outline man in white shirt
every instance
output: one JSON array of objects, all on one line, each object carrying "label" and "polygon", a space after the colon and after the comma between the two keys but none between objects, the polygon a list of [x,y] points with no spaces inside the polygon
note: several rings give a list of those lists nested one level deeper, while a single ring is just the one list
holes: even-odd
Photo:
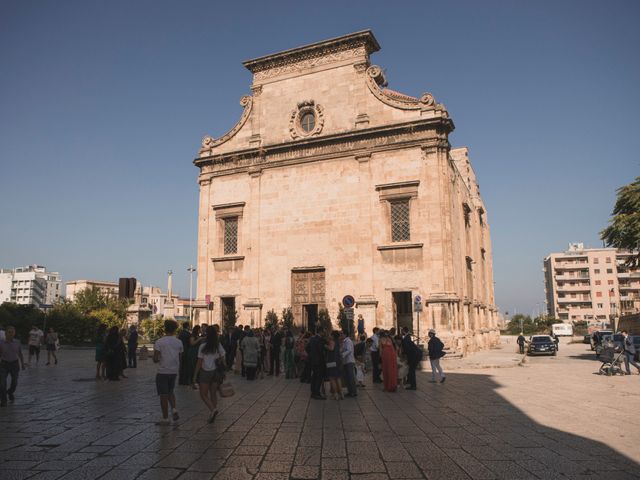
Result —
[{"label": "man in white shirt", "polygon": [[36,366],[39,361],[40,348],[43,342],[44,333],[37,326],[33,325],[29,333],[28,343],[29,349],[29,355],[28,364],[30,367],[33,354],[36,358]]},{"label": "man in white shirt", "polygon": [[347,397],[357,397],[357,390],[355,378],[355,365],[354,346],[351,338],[342,332],[340,337],[341,343],[341,354],[347,389],[348,389]]},{"label": "man in white shirt", "polygon": [[372,371],[373,383],[382,383],[380,376],[381,373],[380,368],[381,361],[379,351],[379,338],[378,334],[379,330],[376,326],[373,329],[373,334],[371,338],[372,342],[370,349],[372,365]]},{"label": "man in white shirt", "polygon": [[168,412],[169,403],[172,411],[172,417],[173,421],[178,421],[179,415],[176,406],[176,401],[174,393],[176,378],[179,372],[180,366],[181,355],[183,351],[183,343],[174,335],[178,325],[174,320],[165,320],[164,325],[165,335],[154,344],[154,349],[153,362],[159,363],[156,378],[156,382],[157,392],[160,398],[162,413],[162,419],[159,423],[165,425],[169,423]]}]

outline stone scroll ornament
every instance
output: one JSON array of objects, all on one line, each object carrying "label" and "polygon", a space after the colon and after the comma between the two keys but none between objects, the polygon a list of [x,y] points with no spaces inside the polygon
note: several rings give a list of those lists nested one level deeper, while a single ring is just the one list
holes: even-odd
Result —
[{"label": "stone scroll ornament", "polygon": [[244,107],[241,117],[234,127],[225,134],[216,139],[210,136],[205,136],[202,141],[202,146],[200,150],[200,154],[210,152],[213,148],[222,144],[231,139],[245,124],[252,110],[253,100],[252,96],[245,95],[240,100],[240,105]]},{"label": "stone scroll ornament", "polygon": [[372,94],[381,101],[386,104],[393,107],[406,110],[434,110],[441,111],[446,114],[446,109],[443,104],[436,103],[435,99],[431,93],[423,93],[419,99],[395,92],[386,88],[388,83],[382,70],[379,66],[373,65],[366,70],[366,79],[367,85]]}]

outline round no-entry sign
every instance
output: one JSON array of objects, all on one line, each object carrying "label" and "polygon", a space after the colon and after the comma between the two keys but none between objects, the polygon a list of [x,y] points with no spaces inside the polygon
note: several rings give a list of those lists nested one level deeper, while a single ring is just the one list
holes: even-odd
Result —
[{"label": "round no-entry sign", "polygon": [[342,303],[345,308],[351,308],[355,305],[355,301],[354,297],[350,295],[343,296]]}]

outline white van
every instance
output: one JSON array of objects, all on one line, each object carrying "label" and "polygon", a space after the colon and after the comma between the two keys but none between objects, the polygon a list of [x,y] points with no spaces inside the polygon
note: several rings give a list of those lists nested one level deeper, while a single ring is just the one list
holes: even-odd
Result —
[{"label": "white van", "polygon": [[557,324],[552,324],[552,331],[554,335],[559,336],[573,336],[573,328],[571,324],[561,323],[555,323]]}]

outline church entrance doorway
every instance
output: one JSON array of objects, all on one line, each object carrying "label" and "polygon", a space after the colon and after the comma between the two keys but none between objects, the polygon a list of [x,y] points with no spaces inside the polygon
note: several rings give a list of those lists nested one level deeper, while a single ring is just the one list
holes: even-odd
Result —
[{"label": "church entrance doorway", "polygon": [[318,314],[318,304],[308,304],[303,306],[304,310],[303,321],[303,325],[307,331],[311,332],[315,332],[317,322]]},{"label": "church entrance doorway", "polygon": [[303,267],[292,269],[292,307],[294,318],[294,322],[298,325],[309,329],[314,328],[316,323],[319,309],[325,308],[325,271],[324,267]]},{"label": "church entrance doorway", "polygon": [[235,297],[221,297],[221,329],[224,330],[224,327],[227,323],[227,318],[231,315],[237,315],[235,304]]},{"label": "church entrance doorway", "polygon": [[405,292],[392,292],[393,300],[394,322],[398,333],[401,333],[402,328],[406,326],[411,333],[413,329],[412,295],[410,291]]}]

